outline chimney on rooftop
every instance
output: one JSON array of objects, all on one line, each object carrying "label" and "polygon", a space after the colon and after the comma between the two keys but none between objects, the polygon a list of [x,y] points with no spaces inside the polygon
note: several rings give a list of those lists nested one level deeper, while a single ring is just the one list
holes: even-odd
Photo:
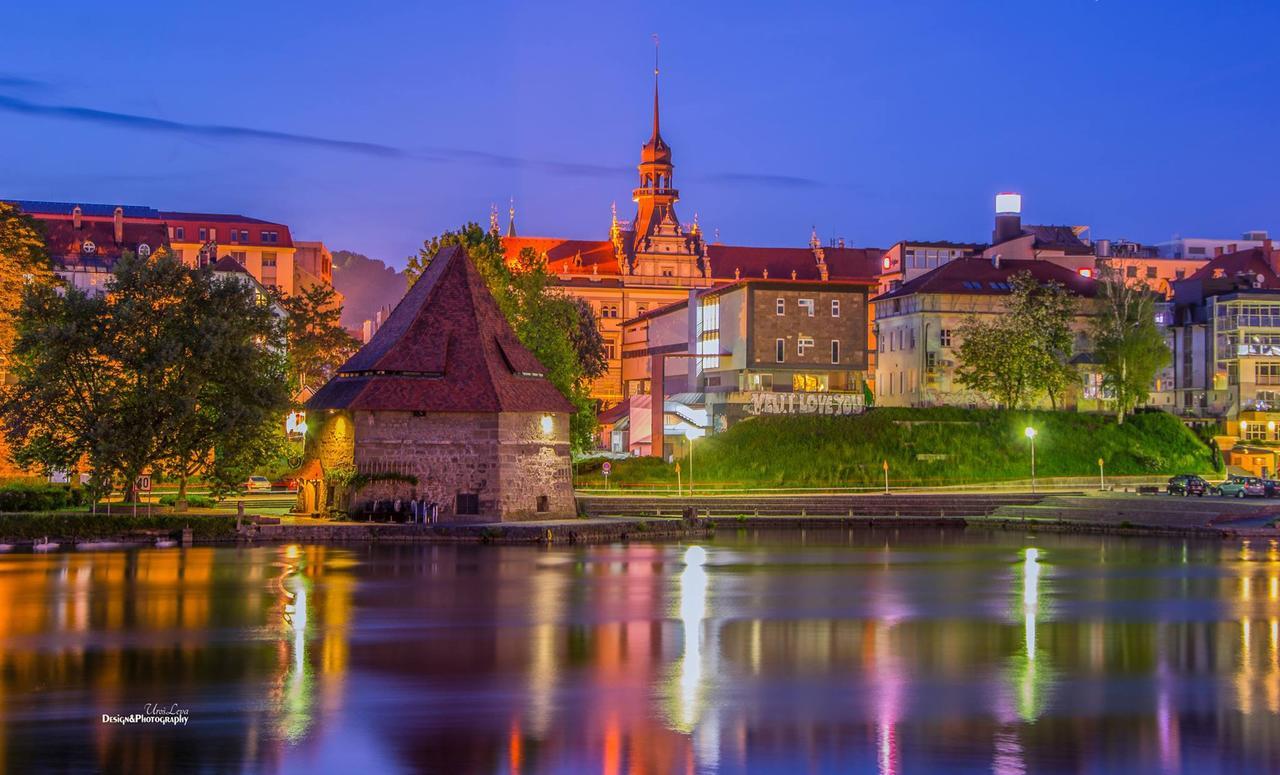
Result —
[{"label": "chimney on rooftop", "polygon": [[992,255],[992,264],[995,269],[999,269],[1002,255],[998,253]]},{"label": "chimney on rooftop", "polygon": [[81,206],[77,205],[73,208],[72,213],[73,227],[77,230],[81,228],[82,211]]},{"label": "chimney on rooftop", "polygon": [[123,207],[117,206],[114,211],[113,215],[114,237],[114,242],[118,245],[123,243]]},{"label": "chimney on rooftop", "polygon": [[998,244],[1022,235],[1021,218],[1021,194],[1005,192],[997,195],[995,202],[996,206],[995,227],[993,234],[993,243]]}]

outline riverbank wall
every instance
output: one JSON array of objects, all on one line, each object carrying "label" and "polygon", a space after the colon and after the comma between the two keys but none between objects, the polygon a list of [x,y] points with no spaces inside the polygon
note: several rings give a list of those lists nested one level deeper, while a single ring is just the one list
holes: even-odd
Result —
[{"label": "riverbank wall", "polygon": [[181,540],[194,543],[342,543],[365,542],[533,544],[610,543],[628,541],[705,539],[719,530],[793,530],[914,528],[1026,530],[1114,535],[1213,538],[1280,536],[1273,525],[1280,516],[1280,500],[1237,500],[1103,494],[1048,495],[1025,493],[992,495],[801,496],[736,498],[709,496],[693,498],[581,498],[584,518],[514,523],[425,525],[252,517],[205,523],[200,516],[143,525],[123,521],[99,522],[87,515],[63,516],[60,521],[37,521],[15,532],[17,515],[5,515],[0,542],[21,550],[45,536],[66,548],[110,542],[143,545],[156,541]]}]

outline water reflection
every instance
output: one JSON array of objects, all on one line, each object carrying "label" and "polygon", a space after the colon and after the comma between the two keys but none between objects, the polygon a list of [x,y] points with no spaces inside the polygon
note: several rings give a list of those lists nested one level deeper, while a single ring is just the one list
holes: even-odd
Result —
[{"label": "water reflection", "polygon": [[[0,559],[0,771],[94,769],[144,773],[194,769],[279,772],[845,772],[1270,771],[1280,766],[1280,548],[1273,542],[1205,544],[939,530],[731,535],[698,546],[644,545],[559,548],[420,546],[209,548],[7,556]],[[191,710],[187,728],[130,727],[100,723],[101,714],[140,712],[146,702],[175,703]]]}]

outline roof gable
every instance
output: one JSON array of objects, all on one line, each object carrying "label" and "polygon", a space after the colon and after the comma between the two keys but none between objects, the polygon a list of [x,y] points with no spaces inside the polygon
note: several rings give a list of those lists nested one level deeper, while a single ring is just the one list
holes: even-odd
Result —
[{"label": "roof gable", "polygon": [[502,411],[542,411],[573,412],[573,407],[544,376],[546,369],[517,339],[463,246],[452,246],[441,250],[367,345],[348,360],[308,403],[308,408],[381,411],[495,412]]}]

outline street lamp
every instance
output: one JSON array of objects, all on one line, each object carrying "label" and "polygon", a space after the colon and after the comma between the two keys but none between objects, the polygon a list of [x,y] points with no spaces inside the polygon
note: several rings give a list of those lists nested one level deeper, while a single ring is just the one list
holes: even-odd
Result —
[{"label": "street lamp", "polygon": [[1037,430],[1030,426],[1026,426],[1024,433],[1030,442],[1031,460],[1031,487],[1032,493],[1035,493],[1035,439],[1037,435]]}]

